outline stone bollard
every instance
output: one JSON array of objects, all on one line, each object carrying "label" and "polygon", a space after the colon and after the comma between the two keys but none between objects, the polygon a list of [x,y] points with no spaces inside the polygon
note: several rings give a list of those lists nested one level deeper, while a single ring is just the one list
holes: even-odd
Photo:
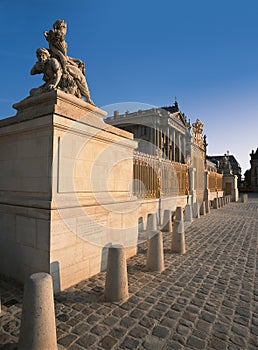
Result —
[{"label": "stone bollard", "polygon": [[175,221],[174,224],[174,229],[172,235],[171,249],[172,253],[176,253],[185,254],[186,250],[185,245],[185,234],[183,230],[183,232],[179,232],[182,231],[182,221],[180,222]]},{"label": "stone bollard", "polygon": [[163,221],[163,223],[161,231],[164,232],[172,232],[172,228],[171,211],[169,210],[164,210]]},{"label": "stone bollard", "polygon": [[191,224],[193,220],[192,211],[192,206],[189,204],[188,203],[185,207],[184,212],[184,221],[186,222],[190,222]]},{"label": "stone bollard", "polygon": [[184,217],[183,208],[178,206],[177,208],[176,206],[175,217],[175,221],[179,221],[184,220]]},{"label": "stone bollard", "polygon": [[204,202],[206,202],[206,213],[209,214],[210,212],[210,202],[208,199]]},{"label": "stone bollard", "polygon": [[199,206],[198,202],[194,202],[196,203],[193,203],[193,218],[200,218],[200,215]]},{"label": "stone bollard", "polygon": [[246,203],[248,200],[248,194],[243,194],[241,199],[242,201],[242,203]]},{"label": "stone bollard", "polygon": [[144,230],[144,225],[143,218],[141,217],[139,218],[138,219],[138,232],[143,232]]},{"label": "stone bollard", "polygon": [[201,205],[200,211],[200,215],[201,215],[205,216],[206,214],[206,204],[204,200]]},{"label": "stone bollard", "polygon": [[151,235],[149,234],[153,231],[156,231],[157,229],[157,218],[156,214],[150,213],[147,218],[147,223],[146,227],[147,235]]},{"label": "stone bollard", "polygon": [[164,258],[163,245],[163,241],[162,232],[160,231],[154,231],[151,233],[151,237],[148,241],[148,248],[147,257],[146,270],[151,271],[156,271],[160,272],[164,270]]},{"label": "stone bollard", "polygon": [[218,198],[214,198],[212,204],[213,209],[218,209],[219,207]]},{"label": "stone bollard", "polygon": [[125,300],[129,297],[128,288],[127,266],[126,259],[125,250],[122,245],[114,245],[109,247],[108,256],[105,287],[104,294],[105,300],[111,302],[120,302]]},{"label": "stone bollard", "polygon": [[173,229],[171,247],[171,251],[174,253],[178,253],[183,254],[186,252],[185,243],[184,221],[183,216],[183,212],[182,207],[177,207],[176,210],[176,220],[174,221],[174,225]]},{"label": "stone bollard", "polygon": [[55,317],[53,291],[53,285],[51,276],[46,273],[35,273],[30,276],[25,284],[20,333],[18,348],[20,350],[42,350],[49,349],[57,350],[56,326]]}]

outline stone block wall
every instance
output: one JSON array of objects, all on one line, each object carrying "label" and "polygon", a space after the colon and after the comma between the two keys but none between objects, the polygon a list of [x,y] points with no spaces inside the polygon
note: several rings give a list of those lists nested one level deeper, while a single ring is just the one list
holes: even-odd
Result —
[{"label": "stone block wall", "polygon": [[121,243],[125,245],[128,257],[136,253],[137,235],[137,207],[130,195],[133,166],[133,151],[136,146],[131,134],[106,124],[102,119],[105,112],[59,90],[26,99],[15,106],[18,111],[16,116],[0,123],[0,164],[2,170],[0,180],[0,251],[3,261],[0,267],[0,272],[13,277],[22,282],[29,274],[42,271],[51,273],[54,278],[54,285],[56,292],[93,275],[105,268],[107,246],[114,243]]}]

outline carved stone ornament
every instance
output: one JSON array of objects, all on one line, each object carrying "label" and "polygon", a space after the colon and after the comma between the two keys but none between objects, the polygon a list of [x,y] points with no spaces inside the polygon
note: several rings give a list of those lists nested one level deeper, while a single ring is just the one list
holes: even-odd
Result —
[{"label": "carved stone ornament", "polygon": [[33,75],[36,74],[43,74],[43,79],[45,83],[41,86],[30,91],[30,96],[38,95],[42,93],[56,89],[59,89],[65,92],[73,95],[79,98],[85,97],[87,102],[94,105],[93,101],[91,99],[85,75],[85,66],[83,62],[76,58],[69,57],[67,54],[67,50],[68,46],[65,40],[65,37],[67,29],[67,23],[63,20],[57,20],[53,25],[53,29],[47,32],[44,32],[44,35],[49,44],[49,49],[41,48],[37,49],[36,54],[38,60],[32,68],[30,73]]},{"label": "carved stone ornament", "polygon": [[195,123],[192,124],[192,134],[194,142],[201,148],[203,149],[204,147],[204,141],[202,133],[203,133],[203,127],[204,125],[198,118]]},{"label": "carved stone ornament", "polygon": [[232,174],[232,167],[230,163],[229,156],[226,154],[224,154],[224,156],[220,162],[219,165],[219,170],[224,174]]}]

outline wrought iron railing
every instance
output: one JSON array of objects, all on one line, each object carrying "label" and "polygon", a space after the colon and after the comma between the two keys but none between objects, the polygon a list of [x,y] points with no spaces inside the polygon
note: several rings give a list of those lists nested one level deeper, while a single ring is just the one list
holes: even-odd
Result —
[{"label": "wrought iron railing", "polygon": [[208,177],[208,187],[210,191],[211,192],[222,191],[223,189],[223,181],[222,183],[223,174],[218,173],[214,172],[209,172]]},{"label": "wrought iron railing", "polygon": [[170,161],[158,156],[154,156],[139,152],[134,152],[134,179],[133,194],[139,198],[156,198],[174,196],[189,194],[188,168],[186,164],[179,163]]}]

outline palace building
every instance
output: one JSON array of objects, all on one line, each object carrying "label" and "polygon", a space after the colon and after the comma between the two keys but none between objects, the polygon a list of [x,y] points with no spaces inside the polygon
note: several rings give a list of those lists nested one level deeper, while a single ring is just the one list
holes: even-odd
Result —
[{"label": "palace building", "polygon": [[[156,174],[160,172],[162,176],[161,184],[159,184],[160,189],[155,188],[157,180],[155,175],[153,178],[154,184],[146,184],[147,190],[144,197],[167,196],[172,195],[177,187],[173,181],[169,184],[169,179],[173,177],[170,173],[177,168],[177,176],[179,179],[179,194],[184,195],[189,194],[189,190],[188,167],[195,168],[195,176],[194,178],[197,200],[202,201],[204,197],[204,173],[206,165],[206,137],[203,133],[203,123],[198,119],[191,126],[190,122],[180,110],[176,101],[172,106],[168,106],[159,108],[154,108],[146,110],[140,110],[131,113],[127,112],[120,115],[118,111],[115,111],[113,116],[106,118],[104,122],[130,132],[134,135],[134,139],[138,141],[138,147],[135,153],[135,174],[136,178],[141,180],[141,184],[146,182],[143,179],[146,169],[138,175],[139,164],[144,164],[144,158],[148,164],[152,158],[152,163],[159,162],[160,171],[155,171]],[[173,169],[170,171],[168,170],[173,164]],[[133,191],[136,196],[138,191]],[[150,177],[148,172],[146,178]],[[150,185],[154,189],[149,189]],[[149,167],[153,168],[154,164]]]}]

